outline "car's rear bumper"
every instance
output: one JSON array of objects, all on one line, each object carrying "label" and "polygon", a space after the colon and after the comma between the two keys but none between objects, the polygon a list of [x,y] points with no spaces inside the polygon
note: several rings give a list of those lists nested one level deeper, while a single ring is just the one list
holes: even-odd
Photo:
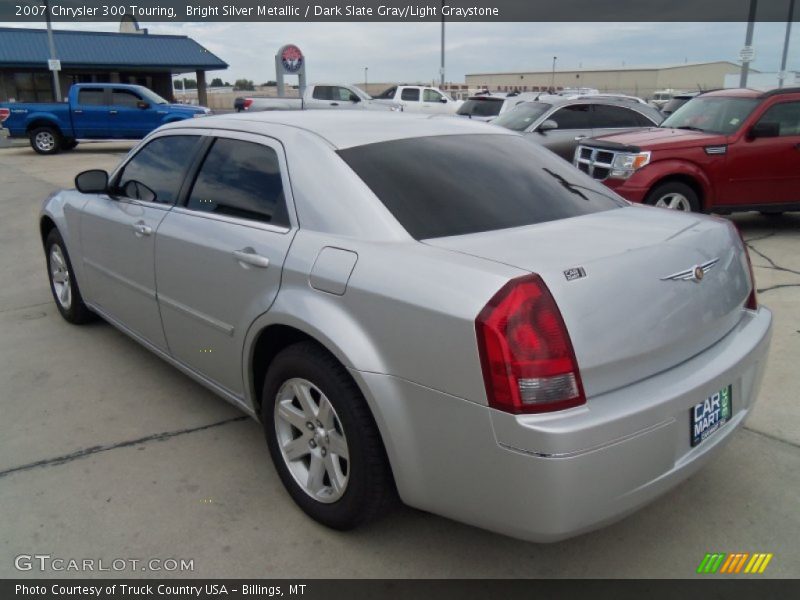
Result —
[{"label": "car's rear bumper", "polygon": [[[548,415],[512,416],[400,379],[380,374],[353,372],[367,394],[384,438],[400,495],[410,505],[477,526],[532,541],[553,541],[576,535],[615,520],[645,504],[697,471],[720,450],[749,415],[762,379],[771,331],[771,313],[763,308],[756,312],[748,312],[734,330],[708,350],[669,370],[623,388],[591,398],[586,406]],[[733,386],[733,414],[731,420],[712,436],[693,449],[690,444],[690,408],[729,384]]]}]

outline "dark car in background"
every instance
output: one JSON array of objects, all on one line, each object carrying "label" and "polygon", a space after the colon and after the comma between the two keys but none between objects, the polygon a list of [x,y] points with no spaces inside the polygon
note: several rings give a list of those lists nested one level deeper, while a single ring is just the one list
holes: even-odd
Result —
[{"label": "dark car in background", "polygon": [[566,160],[572,161],[576,147],[582,140],[597,136],[658,126],[663,120],[663,115],[656,109],[634,97],[597,94],[575,98],[551,96],[535,101],[522,103],[493,120],[492,124],[523,133],[527,139],[544,146]]},{"label": "dark car in background", "polygon": [[689,101],[694,98],[703,93],[702,91],[695,91],[693,92],[688,92],[677,94],[664,104],[663,108],[661,110],[662,114],[666,117],[670,115]]}]

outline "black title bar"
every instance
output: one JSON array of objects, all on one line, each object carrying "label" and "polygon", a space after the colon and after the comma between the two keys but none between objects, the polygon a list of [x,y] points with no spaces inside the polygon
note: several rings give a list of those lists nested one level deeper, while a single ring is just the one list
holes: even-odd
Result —
[{"label": "black title bar", "polygon": [[[255,21],[364,22],[431,22],[435,21],[468,22],[747,22],[751,0],[312,0],[0,0],[0,21],[26,23],[43,22],[47,11],[52,21],[63,22],[117,22],[126,14],[144,22],[249,22]],[[782,22],[787,20],[790,0],[759,0],[756,20],[764,22]],[[795,11],[794,20],[800,18],[800,11]]]}]

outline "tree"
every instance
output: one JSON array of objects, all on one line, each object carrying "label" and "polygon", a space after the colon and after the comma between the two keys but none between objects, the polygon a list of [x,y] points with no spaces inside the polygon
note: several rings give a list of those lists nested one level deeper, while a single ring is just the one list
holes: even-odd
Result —
[{"label": "tree", "polygon": [[183,90],[183,84],[182,80],[178,79],[176,80],[174,80],[173,85],[174,83],[174,88],[179,90]]},{"label": "tree", "polygon": [[237,79],[234,84],[234,90],[239,90],[250,91],[254,90],[254,84],[252,80],[242,79]]},{"label": "tree", "polygon": [[223,87],[224,85],[222,79],[218,77],[214,77],[216,78],[213,78],[210,84],[211,87]]},{"label": "tree", "polygon": [[197,87],[197,83],[195,79],[183,79],[182,82],[185,83],[185,89],[189,90],[192,89],[196,89]]}]

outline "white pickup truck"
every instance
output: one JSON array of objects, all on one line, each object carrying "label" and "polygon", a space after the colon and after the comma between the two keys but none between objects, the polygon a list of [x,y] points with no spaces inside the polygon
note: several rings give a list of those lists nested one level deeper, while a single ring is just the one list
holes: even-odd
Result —
[{"label": "white pickup truck", "polygon": [[437,88],[424,86],[404,85],[397,85],[389,88],[374,98],[374,102],[386,105],[399,105],[403,111],[445,114],[454,114],[461,104],[460,100],[456,101]]},{"label": "white pickup truck", "polygon": [[234,106],[237,111],[247,111],[251,112],[277,110],[303,110],[322,109],[345,110],[400,110],[399,105],[393,104],[376,103],[373,99],[359,88],[355,86],[344,84],[314,84],[306,86],[301,98],[271,97],[253,97],[237,98]]}]

